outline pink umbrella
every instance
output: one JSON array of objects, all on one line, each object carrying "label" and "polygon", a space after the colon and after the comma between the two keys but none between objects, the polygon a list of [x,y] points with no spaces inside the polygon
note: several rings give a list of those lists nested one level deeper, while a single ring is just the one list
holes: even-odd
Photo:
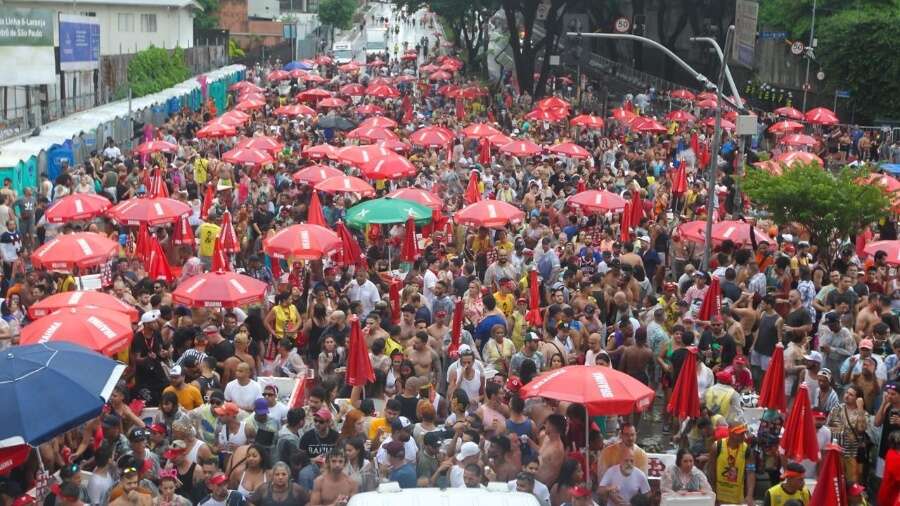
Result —
[{"label": "pink umbrella", "polygon": [[590,157],[590,152],[581,146],[571,142],[564,142],[552,146],[548,148],[549,152],[572,158],[583,159]]},{"label": "pink umbrella", "polygon": [[248,165],[257,166],[271,164],[275,161],[271,154],[265,151],[247,148],[236,147],[222,154],[222,160],[237,165]]},{"label": "pink umbrella", "polygon": [[534,156],[540,154],[543,150],[541,146],[529,140],[523,140],[519,141],[514,141],[508,144],[506,144],[500,147],[501,152],[514,156]]},{"label": "pink umbrella", "polygon": [[784,120],[776,123],[769,127],[767,131],[771,133],[781,134],[798,132],[804,129],[804,125],[795,121],[788,120]]},{"label": "pink umbrella", "polygon": [[535,109],[526,114],[524,118],[535,121],[541,121],[554,122],[564,120],[567,114],[567,109]]},{"label": "pink umbrella", "polygon": [[347,138],[367,140],[371,141],[378,140],[397,140],[398,136],[391,131],[384,128],[372,127],[359,127],[347,133]]},{"label": "pink umbrella", "polygon": [[676,110],[669,112],[666,116],[666,120],[671,121],[675,121],[681,123],[690,122],[695,120],[695,117],[690,113],[686,111],[682,110]]},{"label": "pink umbrella", "polygon": [[524,212],[516,206],[502,201],[492,200],[482,200],[464,207],[454,215],[454,220],[459,224],[467,225],[476,227],[499,228],[503,228],[510,223],[520,223],[524,218]]},{"label": "pink umbrella", "polygon": [[366,95],[375,97],[380,98],[394,98],[400,96],[400,92],[395,88],[391,86],[387,85],[380,85],[372,86],[370,85],[366,90]]},{"label": "pink umbrella", "polygon": [[351,176],[335,176],[322,181],[314,185],[314,189],[328,193],[357,193],[364,196],[370,196],[375,194],[374,188],[362,179]]},{"label": "pink umbrella", "polygon": [[396,155],[396,153],[384,147],[376,145],[369,145],[365,146],[351,146],[338,149],[335,156],[346,163],[357,165],[366,164],[390,156]]},{"label": "pink umbrella", "polygon": [[413,201],[435,210],[440,210],[443,206],[442,200],[435,194],[426,190],[414,187],[409,187],[396,190],[388,194],[387,196],[393,198]]},{"label": "pink umbrella", "polygon": [[304,147],[303,154],[310,159],[320,159],[324,158],[337,159],[338,148],[328,144],[322,144],[320,145]]},{"label": "pink umbrella", "polygon": [[348,96],[361,96],[365,95],[365,88],[362,84],[356,83],[353,83],[342,86],[339,91],[341,95]]},{"label": "pink umbrella", "polygon": [[452,134],[448,134],[446,130],[435,127],[424,127],[412,133],[409,137],[410,142],[414,145],[422,147],[442,147],[446,146],[451,142],[453,138]]},{"label": "pink umbrella", "polygon": [[377,180],[386,179],[395,179],[414,176],[418,170],[408,159],[400,155],[395,155],[382,158],[378,160],[365,164],[360,165],[359,167],[363,175],[368,178]]},{"label": "pink umbrella", "polygon": [[142,155],[159,152],[173,153],[178,150],[178,145],[164,141],[150,141],[140,144],[137,148],[137,152]]},{"label": "pink umbrella", "polygon": [[567,202],[570,207],[581,209],[586,212],[598,213],[615,212],[620,212],[625,208],[626,202],[622,197],[606,190],[588,190],[576,194],[568,198]]},{"label": "pink umbrella", "polygon": [[827,125],[833,125],[838,124],[839,120],[834,112],[824,107],[819,107],[810,110],[805,113],[804,116],[807,121],[814,124]]},{"label": "pink umbrella", "polygon": [[590,115],[579,115],[570,120],[570,124],[574,126],[579,126],[588,128],[597,129],[603,128],[604,124],[603,119],[599,117]]},{"label": "pink umbrella", "polygon": [[283,143],[272,137],[264,136],[257,136],[241,139],[236,145],[236,147],[247,149],[264,151],[273,154],[282,150],[284,146]]},{"label": "pink umbrella", "polygon": [[359,128],[397,128],[397,122],[392,119],[385,117],[378,116],[374,116],[366,119],[359,124]]},{"label": "pink umbrella", "polygon": [[182,216],[189,215],[193,209],[186,203],[170,198],[132,198],[121,202],[109,209],[107,214],[119,224],[128,225],[137,225],[144,223],[150,226],[159,225],[176,221]]},{"label": "pink umbrella", "polygon": [[491,125],[482,123],[475,123],[467,126],[462,131],[467,138],[474,138],[489,137],[502,133]]},{"label": "pink umbrella", "polygon": [[807,164],[816,163],[824,167],[824,163],[822,159],[816,155],[812,153],[801,151],[789,151],[791,152],[782,153],[775,157],[775,161],[787,166],[797,163]]},{"label": "pink umbrella", "polygon": [[781,143],[786,145],[793,146],[813,146],[817,144],[816,139],[809,135],[797,133],[795,134],[788,134],[781,138]]},{"label": "pink umbrella", "polygon": [[797,109],[792,107],[787,106],[778,108],[773,111],[776,115],[784,117],[790,119],[801,121],[805,120],[804,114]]},{"label": "pink umbrella", "polygon": [[316,164],[303,168],[292,175],[292,181],[299,183],[313,185],[331,177],[340,176],[344,176],[343,172],[335,168],[325,165]]},{"label": "pink umbrella", "polygon": [[61,198],[53,202],[45,211],[44,216],[47,221],[51,223],[61,223],[69,221],[74,221],[90,219],[103,214],[108,209],[112,206],[111,202],[106,198],[100,195],[84,193],[76,193]]},{"label": "pink umbrella", "polygon": [[316,105],[321,108],[339,108],[347,106],[347,102],[341,99],[337,98],[327,98],[320,100]]},{"label": "pink umbrella", "polygon": [[675,99],[686,100],[690,101],[696,98],[695,94],[685,89],[677,89],[670,93],[670,97]]},{"label": "pink umbrella", "polygon": [[355,109],[357,113],[361,115],[365,115],[384,114],[384,109],[378,105],[372,104],[365,104],[359,106]]},{"label": "pink umbrella", "polygon": [[447,72],[442,70],[438,70],[431,73],[428,78],[431,81],[449,80],[453,77]]},{"label": "pink umbrella", "polygon": [[327,227],[313,224],[302,223],[280,229],[277,233],[263,240],[263,248],[266,253],[276,258],[286,258],[294,260],[317,260],[337,252],[341,246],[341,239]]}]

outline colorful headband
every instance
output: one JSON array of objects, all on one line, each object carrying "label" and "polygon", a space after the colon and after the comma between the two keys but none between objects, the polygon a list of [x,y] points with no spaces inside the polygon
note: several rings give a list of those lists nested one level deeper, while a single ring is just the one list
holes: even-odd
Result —
[{"label": "colorful headband", "polygon": [[176,468],[172,468],[170,469],[161,469],[159,472],[159,476],[160,480],[168,478],[178,481],[178,473]]},{"label": "colorful headband", "polygon": [[806,477],[804,472],[789,470],[785,470],[782,475],[783,478],[802,478]]}]

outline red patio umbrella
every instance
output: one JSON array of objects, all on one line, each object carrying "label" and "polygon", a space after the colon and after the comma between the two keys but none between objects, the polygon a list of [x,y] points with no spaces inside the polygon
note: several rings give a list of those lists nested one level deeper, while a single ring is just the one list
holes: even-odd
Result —
[{"label": "red patio umbrella", "polygon": [[360,165],[372,162],[385,157],[397,155],[396,153],[383,147],[375,145],[368,145],[364,146],[351,146],[338,149],[335,156],[346,163],[354,165]]},{"label": "red patio umbrella", "polygon": [[416,237],[415,222],[411,215],[407,220],[405,228],[404,239],[401,247],[400,256],[401,261],[413,263],[419,258],[420,254]]},{"label": "red patio umbrella", "polygon": [[817,142],[815,138],[809,135],[797,133],[793,134],[788,134],[781,138],[780,143],[791,146],[813,146],[817,144]]},{"label": "red patio umbrella", "polygon": [[624,210],[626,202],[622,197],[606,190],[588,190],[575,194],[567,199],[568,206],[579,209],[586,213],[595,213],[618,212]]},{"label": "red patio umbrella", "polygon": [[529,120],[536,121],[556,122],[565,119],[568,113],[567,109],[557,109],[535,109],[525,114],[525,118]]},{"label": "red patio umbrella", "polygon": [[335,176],[322,181],[314,185],[314,189],[328,193],[356,193],[365,196],[370,196],[375,194],[374,188],[365,181],[359,178],[352,176]]},{"label": "red patio umbrella", "polygon": [[314,60],[314,62],[318,65],[331,65],[333,62],[332,58],[326,55],[318,55]]},{"label": "red patio umbrella", "polygon": [[317,103],[317,107],[324,108],[338,108],[345,107],[348,103],[342,99],[336,98],[326,98],[321,100]]},{"label": "red patio umbrella", "polygon": [[451,332],[451,342],[447,349],[448,356],[453,356],[458,353],[461,343],[462,321],[463,321],[464,309],[462,298],[457,297],[455,303]]},{"label": "red patio umbrella", "polygon": [[359,124],[359,128],[397,128],[397,122],[392,119],[386,117],[378,116],[374,116],[366,119]]},{"label": "red patio umbrella", "polygon": [[784,117],[790,119],[801,121],[805,120],[804,114],[796,108],[786,106],[778,108],[773,111],[776,115]]},{"label": "red patio umbrella", "polygon": [[307,213],[307,223],[314,225],[317,225],[328,228],[329,226],[326,221],[317,191],[313,190]]},{"label": "red patio umbrella", "polygon": [[619,107],[621,108],[615,108],[611,110],[610,118],[620,122],[627,122],[638,116],[633,112],[626,109]]},{"label": "red patio umbrella", "polygon": [[149,258],[151,242],[151,237],[147,223],[143,223],[139,226],[137,235],[134,242],[134,257],[144,260]]},{"label": "red patio umbrella", "polygon": [[784,388],[784,380],[785,376],[784,365],[784,347],[780,342],[777,343],[772,357],[769,362],[769,367],[766,369],[760,390],[760,394],[758,405],[761,407],[773,409],[784,412],[787,406]]},{"label": "red patio umbrella", "polygon": [[396,152],[405,152],[410,150],[411,146],[407,143],[401,140],[379,140],[374,143],[377,145]]},{"label": "red patio umbrella", "polygon": [[544,150],[541,146],[529,140],[519,140],[504,145],[499,148],[501,152],[514,156],[534,156],[539,154]]},{"label": "red patio umbrella", "polygon": [[155,140],[146,142],[139,145],[136,150],[140,155],[145,155],[158,152],[173,153],[178,150],[178,145],[164,141]]},{"label": "red patio umbrella", "polygon": [[503,134],[499,134],[488,137],[488,139],[492,146],[498,147],[514,142],[516,139],[510,137]]},{"label": "red patio umbrella", "polygon": [[696,99],[701,100],[716,100],[718,96],[714,93],[708,91],[704,91],[696,95]]},{"label": "red patio umbrella", "polygon": [[708,288],[698,312],[697,319],[701,321],[710,321],[715,317],[721,315],[722,295],[718,276],[711,276],[711,280]]},{"label": "red patio umbrella", "polygon": [[829,109],[822,107],[818,107],[808,111],[804,114],[804,118],[809,122],[813,124],[828,125],[833,125],[838,124],[839,120],[834,112]]},{"label": "red patio umbrella", "polygon": [[320,144],[322,145],[310,146],[303,149],[303,154],[310,159],[320,159],[324,158],[337,159],[338,148],[329,144]]},{"label": "red patio umbrella", "polygon": [[285,258],[293,260],[317,260],[337,252],[341,246],[341,239],[330,229],[320,225],[301,223],[284,228],[263,241],[263,248],[266,253],[275,258]]},{"label": "red patio umbrella", "polygon": [[169,197],[168,187],[164,179],[162,169],[155,169],[149,187],[147,188],[149,197]]},{"label": "red patio umbrella", "polygon": [[696,119],[692,114],[686,111],[682,110],[675,110],[670,112],[666,116],[666,120],[671,121],[675,121],[681,123],[690,122]]},{"label": "red patio umbrella", "polygon": [[529,309],[525,316],[525,320],[533,327],[538,328],[542,327],[543,321],[540,306],[541,301],[540,292],[540,285],[537,270],[533,268],[529,272],[528,284],[529,292]]},{"label": "red patio umbrella", "polygon": [[147,276],[153,280],[161,280],[170,283],[175,279],[173,272],[166,255],[157,239],[153,237],[150,242],[150,249],[146,264]]},{"label": "red patio umbrella", "polygon": [[580,404],[586,408],[590,416],[624,415],[645,410],[650,407],[656,392],[629,375],[604,366],[591,366],[575,365],[549,371],[537,376],[519,391],[522,398],[540,397]]},{"label": "red patio umbrella", "polygon": [[548,148],[548,152],[572,158],[580,159],[584,159],[591,156],[589,151],[577,144],[570,142],[564,142],[552,146]]},{"label": "red patio umbrella", "polygon": [[632,188],[631,193],[630,223],[636,227],[640,225],[641,221],[644,217],[644,206],[640,191]]},{"label": "red patio umbrella", "polygon": [[95,291],[72,291],[51,295],[29,306],[28,311],[29,318],[33,320],[46,316],[58,310],[69,308],[77,308],[94,307],[99,309],[116,311],[127,315],[132,322],[137,322],[139,317],[138,311],[135,307],[123,302],[118,298],[103,292]]},{"label": "red patio umbrella", "polygon": [[380,67],[385,65],[385,62],[379,58],[376,58],[372,61],[367,63],[366,65],[372,67]]},{"label": "red patio umbrella", "polygon": [[356,108],[356,113],[364,116],[372,114],[384,114],[384,108],[373,104],[364,104]]},{"label": "red patio umbrella", "polygon": [[81,269],[98,266],[105,263],[118,253],[119,244],[103,235],[91,232],[81,232],[60,235],[43,244],[34,251],[31,256],[32,265],[36,268],[51,270],[70,271],[74,266]]},{"label": "red patio umbrella", "polygon": [[100,195],[83,193],[78,193],[63,197],[53,202],[45,211],[44,216],[49,223],[59,223],[91,219],[102,214],[113,205],[107,198]]},{"label": "red patio umbrella", "polygon": [[232,217],[230,211],[226,210],[222,215],[222,222],[219,237],[222,242],[222,250],[227,253],[236,253],[240,251],[240,242],[232,222]]},{"label": "red patio umbrella", "polygon": [[118,223],[124,225],[138,225],[145,222],[149,227],[173,222],[178,220],[181,216],[190,215],[192,211],[191,206],[184,202],[170,198],[161,197],[159,198],[133,198],[120,202],[107,211],[108,216]]},{"label": "red patio umbrella", "polygon": [[784,120],[773,124],[766,130],[770,133],[782,134],[787,133],[793,133],[801,131],[804,127],[803,124],[799,123],[795,121],[788,120]]},{"label": "red patio umbrella", "polygon": [[535,104],[535,108],[538,109],[548,110],[551,109],[569,109],[570,105],[567,101],[559,97],[555,96],[551,96],[540,100]]},{"label": "red patio umbrella", "polygon": [[354,139],[360,139],[372,141],[377,140],[397,140],[398,136],[393,132],[384,128],[376,127],[359,127],[347,133],[347,138]]},{"label": "red patio umbrella", "polygon": [[236,147],[253,150],[257,150],[267,152],[273,154],[283,149],[284,144],[273,137],[265,136],[255,136],[240,140],[236,145]]},{"label": "red patio umbrella", "polygon": [[481,200],[481,192],[479,189],[479,173],[476,171],[471,171],[466,190],[465,189],[464,200],[466,204],[473,204]]},{"label": "red patio umbrella", "polygon": [[769,242],[770,240],[767,234],[762,230],[754,227],[748,223],[740,221],[723,221],[713,224],[711,238],[717,244],[729,239],[739,246],[752,244],[750,234],[752,229],[755,236],[756,243],[764,241]]},{"label": "red patio umbrella", "polygon": [[172,243],[179,245],[189,245],[193,246],[195,243],[195,239],[193,229],[190,223],[188,216],[182,216],[173,227],[173,234]]},{"label": "red patio umbrella", "polygon": [[444,129],[436,127],[424,127],[412,133],[409,137],[410,142],[414,145],[422,147],[445,147],[453,140],[453,136]]},{"label": "red patio umbrella", "polygon": [[308,166],[296,172],[292,175],[292,179],[294,182],[313,185],[331,177],[342,176],[345,174],[336,168],[325,165],[316,164],[314,165]]},{"label": "red patio umbrella", "polygon": [[598,129],[603,128],[604,124],[603,119],[599,117],[591,115],[578,115],[573,118],[569,123],[574,126],[578,126],[587,128]]},{"label": "red patio umbrella", "polygon": [[631,124],[631,128],[636,131],[644,133],[650,133],[663,134],[668,132],[668,129],[657,121],[649,118],[638,118],[633,122]]},{"label": "red patio umbrella", "polygon": [[718,106],[718,101],[714,98],[710,99],[704,99],[697,102],[696,106],[701,109],[716,109]]},{"label": "red patio umbrella", "polygon": [[[0,475],[6,475],[12,470],[25,463],[28,459],[31,453],[32,447],[27,444],[21,444],[2,448],[0,448]],[[13,504],[18,504],[20,501],[14,501]]]},{"label": "red patio umbrella", "polygon": [[172,294],[173,301],[192,307],[232,308],[262,301],[268,287],[265,283],[248,276],[231,272],[208,272],[190,278],[179,284]]},{"label": "red patio umbrella", "polygon": [[301,78],[305,83],[311,83],[320,84],[328,80],[319,75],[315,74],[310,74],[308,73]]},{"label": "red patio umbrella", "polygon": [[375,381],[375,376],[371,361],[368,352],[368,347],[360,329],[359,317],[354,315],[350,317],[350,333],[348,341],[346,380],[347,384],[354,386],[363,386],[368,383]]},{"label": "red patio umbrella", "polygon": [[315,110],[303,104],[291,104],[276,108],[274,111],[275,115],[280,116],[287,116],[291,117],[302,116],[307,116],[311,117],[317,114]]},{"label": "red patio umbrella", "polygon": [[428,78],[430,81],[434,81],[449,80],[452,78],[451,74],[446,71],[442,70],[438,70],[431,73]]},{"label": "red patio umbrella", "polygon": [[900,265],[900,240],[886,240],[884,241],[877,241],[868,243],[864,248],[864,252],[868,255],[873,256],[880,251],[886,252],[885,262],[892,265]]},{"label": "red patio umbrella", "polygon": [[781,438],[780,445],[787,458],[798,462],[807,459],[817,462],[820,456],[818,442],[810,402],[808,388],[805,383],[801,383],[784,425],[784,433]]},{"label": "red patio umbrella", "polygon": [[197,131],[195,135],[199,138],[215,138],[230,137],[236,135],[237,131],[234,126],[218,122],[210,122]]},{"label": "red patio umbrella", "polygon": [[335,261],[340,265],[346,266],[353,265],[366,267],[367,263],[366,258],[355,238],[343,222],[338,222],[336,228],[336,232],[341,241],[341,247],[335,257]]},{"label": "red patio umbrella", "polygon": [[620,217],[620,226],[619,230],[620,238],[620,242],[624,243],[630,241],[631,237],[631,230],[632,224],[631,220],[632,216],[631,209],[632,204],[629,200],[625,205],[623,212]]},{"label": "red patio umbrella", "polygon": [[812,164],[814,163],[824,167],[824,161],[818,156],[812,153],[801,151],[790,151],[782,153],[775,157],[775,161],[781,163],[782,165],[789,166],[795,163],[808,164]]},{"label": "red patio umbrella", "polygon": [[236,110],[245,112],[246,111],[264,108],[267,103],[263,100],[251,98],[246,100],[240,101],[238,103],[235,107]]},{"label": "red patio umbrella", "polygon": [[672,192],[675,195],[682,195],[686,193],[687,187],[686,163],[679,163],[679,165],[675,172],[673,177]]},{"label": "red patio umbrella", "polygon": [[688,357],[684,360],[668,403],[665,410],[676,418],[680,420],[691,418],[699,418],[700,414],[700,405],[697,373],[696,369],[697,365],[697,348],[690,346]]},{"label": "red patio umbrella", "polygon": [[20,338],[20,345],[39,344],[60,341],[71,342],[105,355],[110,356],[130,346],[133,334],[130,318],[125,313],[96,307],[82,307],[80,308],[64,308],[22,327]]},{"label": "red patio umbrella", "polygon": [[367,115],[381,115],[385,113],[384,108],[375,104],[364,104],[356,107],[355,111],[359,114],[364,116]]},{"label": "red patio umbrella", "polygon": [[[808,504],[819,506],[848,506],[848,498],[841,447],[835,444],[828,444],[825,449],[823,459],[817,459],[819,466],[816,485]],[[893,504],[879,498],[877,504]]]},{"label": "red patio umbrella", "polygon": [[290,75],[287,71],[278,69],[280,70],[274,70],[268,73],[265,80],[274,82],[283,80],[290,79]]},{"label": "red patio umbrella", "polygon": [[[720,128],[724,130],[733,131],[736,127],[734,123],[724,118],[720,118]],[[711,117],[706,119],[702,122],[702,125],[709,128],[715,128],[715,119]]]},{"label": "red patio umbrella", "polygon": [[400,96],[400,92],[392,86],[388,85],[370,85],[366,90],[366,95],[375,97],[380,98],[395,98]]},{"label": "red patio umbrella", "polygon": [[363,175],[368,178],[373,180],[394,179],[409,177],[416,175],[418,170],[408,159],[400,155],[385,157],[370,163],[360,165],[359,167]]},{"label": "red patio umbrella", "polygon": [[339,90],[340,94],[346,96],[361,96],[365,95],[366,88],[362,84],[356,83],[352,83],[342,86]]},{"label": "red patio umbrella", "polygon": [[297,94],[297,99],[303,101],[316,101],[331,97],[333,95],[329,91],[319,88],[315,88],[307,90],[301,92]]},{"label": "red patio umbrella", "polygon": [[443,208],[443,202],[438,196],[433,193],[426,190],[414,187],[407,187],[398,189],[388,194],[387,197],[396,198],[413,201],[435,210],[439,210]]},{"label": "red patio umbrella", "polygon": [[362,67],[356,62],[351,61],[351,62],[339,66],[338,69],[342,72],[346,72],[348,73],[357,71]]},{"label": "red patio umbrella", "polygon": [[686,100],[693,100],[696,98],[695,94],[685,89],[676,89],[670,93],[670,97],[675,99]]},{"label": "red patio umbrella", "polygon": [[502,228],[511,223],[520,223],[524,218],[524,212],[516,206],[502,201],[494,200],[483,200],[469,205],[458,211],[454,216],[456,223],[475,227]]},{"label": "red patio umbrella", "polygon": [[489,124],[481,123],[474,123],[469,125],[462,130],[463,134],[468,138],[475,138],[488,137],[502,133],[497,129]]}]

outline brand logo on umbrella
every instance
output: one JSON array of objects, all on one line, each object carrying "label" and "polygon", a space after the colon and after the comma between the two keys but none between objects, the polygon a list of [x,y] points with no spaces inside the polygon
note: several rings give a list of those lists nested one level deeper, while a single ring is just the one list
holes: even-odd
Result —
[{"label": "brand logo on umbrella", "polygon": [[48,342],[62,325],[60,321],[55,321],[46,329],[39,339],[39,343],[44,343]]},{"label": "brand logo on umbrella", "polygon": [[82,252],[86,255],[90,255],[94,252],[90,246],[86,240],[82,239],[77,239],[76,242],[82,250]]},{"label": "brand logo on umbrella", "polygon": [[95,316],[91,316],[86,320],[101,332],[101,333],[109,339],[112,339],[116,337],[115,332],[104,322]]},{"label": "brand logo on umbrella", "polygon": [[68,304],[74,306],[78,305],[78,304],[83,296],[83,292],[73,292],[71,296],[68,299]]},{"label": "brand logo on umbrella", "polygon": [[613,398],[613,393],[604,374],[595,371],[592,375],[596,385],[602,397],[607,398]]},{"label": "brand logo on umbrella", "polygon": [[241,294],[246,294],[247,290],[236,280],[232,278],[229,282],[231,286]]},{"label": "brand logo on umbrella", "polygon": [[304,231],[306,230],[300,232],[300,239],[301,245],[304,249],[308,249],[311,248],[311,245],[308,231]]}]

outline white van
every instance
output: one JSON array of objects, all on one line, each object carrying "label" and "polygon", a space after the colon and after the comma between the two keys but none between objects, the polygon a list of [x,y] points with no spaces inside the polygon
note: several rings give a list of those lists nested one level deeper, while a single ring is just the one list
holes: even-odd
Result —
[{"label": "white van", "polygon": [[466,488],[449,488],[445,489],[429,488],[400,489],[396,482],[388,482],[380,485],[376,491],[357,494],[351,497],[347,506],[457,506],[461,505],[470,506],[540,506],[536,497],[530,494],[510,491],[506,483],[491,483],[485,488],[474,489]]}]

